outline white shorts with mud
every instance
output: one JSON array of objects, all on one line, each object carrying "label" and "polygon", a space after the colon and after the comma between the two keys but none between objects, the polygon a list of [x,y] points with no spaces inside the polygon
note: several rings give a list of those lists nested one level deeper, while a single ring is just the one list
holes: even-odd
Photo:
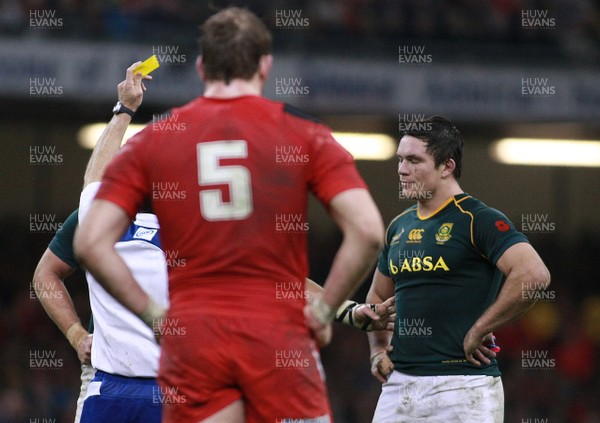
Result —
[{"label": "white shorts with mud", "polygon": [[429,423],[433,422],[456,423],[467,423],[477,422],[502,423],[504,414],[504,396],[501,378],[489,376],[453,376],[415,376],[393,371],[387,382],[382,385],[382,391],[374,414],[373,423]]}]

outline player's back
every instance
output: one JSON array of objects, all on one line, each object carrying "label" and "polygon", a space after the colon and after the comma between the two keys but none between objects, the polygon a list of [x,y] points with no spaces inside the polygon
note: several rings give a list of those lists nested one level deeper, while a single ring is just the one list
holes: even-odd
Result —
[{"label": "player's back", "polygon": [[139,150],[144,157],[153,206],[161,224],[161,236],[169,264],[171,304],[177,304],[180,288],[183,300],[188,297],[192,288],[202,284],[205,290],[213,283],[219,291],[225,283],[231,283],[230,295],[239,295],[240,301],[245,297],[244,287],[256,294],[264,288],[264,296],[274,299],[278,296],[295,296],[304,292],[304,278],[308,273],[306,251],[308,225],[306,214],[308,191],[312,191],[326,204],[336,194],[346,189],[364,185],[357,177],[351,156],[334,141],[327,128],[302,116],[288,106],[253,95],[227,100],[200,98],[179,109],[174,109],[169,118],[144,130],[141,135],[144,148]]},{"label": "player's back", "polygon": [[[158,369],[159,348],[155,340],[153,331],[105,290],[90,272],[85,272],[89,290],[90,304],[93,316],[94,330],[91,358],[93,367],[111,374],[129,377],[156,377]],[[159,228],[156,215],[148,213],[138,213],[135,220],[115,245],[115,249],[140,285],[157,303],[164,307],[168,305],[166,265],[159,237]],[[92,182],[85,187],[80,197],[79,217],[81,221],[86,218],[93,199],[100,186],[100,182]]]}]

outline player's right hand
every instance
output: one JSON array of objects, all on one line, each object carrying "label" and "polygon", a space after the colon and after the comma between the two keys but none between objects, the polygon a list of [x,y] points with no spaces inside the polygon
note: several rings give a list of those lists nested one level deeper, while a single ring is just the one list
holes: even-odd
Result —
[{"label": "player's right hand", "polygon": [[371,354],[371,372],[375,377],[378,380],[382,383],[385,383],[390,375],[394,369],[394,366],[391,360],[389,355],[393,348],[390,344],[384,349],[376,351]]},{"label": "player's right hand", "polygon": [[377,304],[361,304],[355,308],[353,315],[355,326],[363,329],[365,321],[369,321],[368,326],[363,330],[370,331],[379,331],[384,330],[389,331],[393,331],[394,329],[396,313],[395,302],[395,297],[393,296],[381,303]]},{"label": "player's right hand", "polygon": [[147,89],[143,83],[143,80],[151,80],[153,77],[148,75],[144,76],[139,72],[134,74],[133,70],[142,62],[138,61],[129,67],[126,72],[126,79],[118,84],[118,97],[120,102],[125,106],[135,111],[138,109],[142,102],[143,98],[143,92]]}]

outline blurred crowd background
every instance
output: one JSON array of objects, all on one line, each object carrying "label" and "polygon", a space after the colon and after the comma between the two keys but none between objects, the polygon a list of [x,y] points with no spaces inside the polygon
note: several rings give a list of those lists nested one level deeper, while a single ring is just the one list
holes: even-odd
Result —
[{"label": "blurred crowd background", "polygon": [[[302,17],[310,18],[310,31],[275,37],[277,45],[297,44],[333,50],[341,43],[350,43],[357,48],[377,49],[377,44],[385,39],[412,38],[442,41],[455,40],[472,44],[484,44],[488,48],[492,45],[503,47],[535,48],[539,55],[542,44],[548,54],[563,55],[583,61],[597,56],[597,46],[600,39],[600,13],[597,2],[590,0],[492,0],[484,2],[473,0],[328,0],[223,1],[144,0],[3,0],[0,4],[0,33],[9,36],[29,37],[42,36],[61,37],[91,40],[162,42],[166,39],[176,44],[195,48],[198,24],[224,5],[250,5],[253,11],[268,21],[275,17],[278,10],[302,10]],[[29,30],[30,10],[53,10],[68,23],[63,30],[45,34]],[[522,25],[522,13],[527,10],[548,11],[547,18],[560,19],[560,31],[524,31]]]},{"label": "blurred crowd background", "polygon": [[[595,69],[600,85],[600,4],[591,0],[492,0],[485,2],[470,0],[286,0],[239,2],[132,0],[0,0],[0,40],[46,39],[106,42],[124,45],[137,42],[174,44],[195,55],[198,25],[219,8],[231,4],[246,5],[274,28],[275,51],[305,57],[316,52],[333,58],[346,55],[396,58],[398,43],[425,42],[438,60],[453,63],[505,62],[517,66],[548,63],[558,67]],[[600,341],[600,231],[598,220],[580,223],[574,231],[559,217],[555,220],[559,229],[553,234],[531,234],[530,239],[550,269],[554,280],[550,288],[553,297],[540,302],[525,318],[497,332],[506,403],[506,422],[542,421],[584,423],[600,422],[600,370],[598,365]],[[79,384],[79,366],[75,353],[36,300],[30,285],[35,265],[52,237],[52,233],[35,234],[28,229],[29,214],[6,206],[0,218],[0,423],[42,421],[43,417],[58,422],[72,421]],[[336,325],[333,344],[322,351],[336,421],[342,423],[369,423],[380,391],[379,383],[369,374],[368,345],[364,333]],[[340,236],[336,231],[310,231],[311,278],[323,282]],[[280,10],[299,10],[310,19],[310,30],[285,31],[274,27],[274,16]],[[84,323],[89,319],[87,287],[81,270],[68,279],[67,285]],[[29,23],[30,10],[53,10],[66,22],[60,31],[31,30]],[[546,11],[558,24],[550,30],[524,30],[521,22],[523,10]],[[586,198],[579,202],[598,210],[600,175],[595,168],[577,179],[585,181]],[[60,360],[60,365],[43,368],[31,367],[30,357],[47,351]],[[53,208],[58,221],[63,220],[79,201],[76,195]],[[533,351],[549,359],[543,366],[528,368],[523,363],[524,354]],[[395,160],[375,165],[385,167],[389,179],[383,182],[396,189]],[[65,177],[78,186],[88,152],[81,151],[80,172]],[[561,189],[561,169],[541,183]],[[19,175],[2,176],[4,186],[19,184]],[[22,191],[23,199],[41,195],[38,182],[34,189]],[[576,201],[566,192],[557,192],[558,201]],[[13,98],[0,98],[3,110],[10,110]],[[597,122],[584,122],[589,131],[599,133]],[[364,300],[369,281],[358,292],[355,299]],[[386,196],[377,185],[372,188],[378,201]],[[397,214],[410,203],[393,202]],[[2,143],[19,143],[19,136],[14,134],[9,141],[2,137]],[[395,215],[384,207],[384,219],[388,222]],[[44,133],[31,119],[29,130]],[[466,159],[465,169],[479,165]],[[371,165],[359,165],[359,170],[369,172]],[[493,198],[492,194],[477,192],[473,195]],[[466,122],[458,128],[479,128]],[[493,205],[503,211],[502,202]]]}]

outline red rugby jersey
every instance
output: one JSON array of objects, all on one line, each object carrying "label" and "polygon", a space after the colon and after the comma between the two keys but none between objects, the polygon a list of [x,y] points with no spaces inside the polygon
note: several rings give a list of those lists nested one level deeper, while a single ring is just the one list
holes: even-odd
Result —
[{"label": "red rugby jersey", "polygon": [[[161,241],[168,258],[171,306],[181,302],[216,308],[263,295],[267,300],[258,303],[271,307],[270,298],[280,303],[288,290],[297,291],[308,272],[307,255],[307,194],[312,191],[326,207],[333,197],[344,190],[367,187],[356,169],[351,155],[336,142],[328,129],[287,105],[256,96],[243,96],[232,99],[198,98],[180,108],[173,109],[169,117],[150,124],[130,140],[106,170],[101,188],[96,197],[114,202],[133,217],[144,201],[150,199],[161,226]],[[203,285],[202,295],[212,297],[189,301],[194,291]]]}]

